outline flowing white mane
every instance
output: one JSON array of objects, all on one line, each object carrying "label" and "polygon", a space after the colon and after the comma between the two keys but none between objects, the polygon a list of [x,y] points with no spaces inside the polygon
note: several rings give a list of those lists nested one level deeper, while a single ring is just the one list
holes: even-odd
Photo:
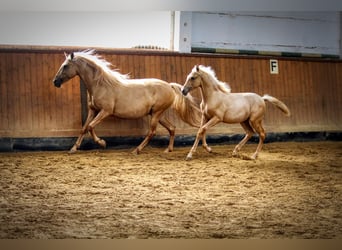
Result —
[{"label": "flowing white mane", "polygon": [[91,61],[99,67],[106,73],[121,81],[124,81],[130,78],[128,74],[122,74],[115,70],[111,68],[112,66],[112,64],[99,56],[95,52],[95,50],[84,50],[86,51],[76,52],[74,54],[75,57],[80,57],[85,59]]},{"label": "flowing white mane", "polygon": [[[209,66],[205,67],[207,66],[200,65],[199,68],[200,70],[208,75],[211,80],[212,83],[218,87],[218,89],[225,93],[231,93],[231,88],[229,84],[225,82],[223,82],[217,79],[215,71]],[[196,69],[196,65],[194,69],[195,71]]]}]

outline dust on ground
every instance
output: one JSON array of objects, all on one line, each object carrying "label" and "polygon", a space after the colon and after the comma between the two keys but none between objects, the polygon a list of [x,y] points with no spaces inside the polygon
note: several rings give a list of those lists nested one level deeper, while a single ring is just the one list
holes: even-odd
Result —
[{"label": "dust on ground", "polygon": [[243,149],[240,157],[232,157],[233,145],[212,145],[213,153],[208,153],[199,147],[192,161],[184,161],[190,147],[178,147],[171,153],[163,153],[163,149],[148,147],[138,156],[132,155],[130,149],[81,151],[71,155],[66,152],[30,152],[0,153],[0,238],[31,238],[36,239],[57,238],[338,238],[342,237],[342,142],[286,142],[265,144],[263,150],[256,161],[245,160],[246,156],[254,152],[257,144],[247,144]]}]

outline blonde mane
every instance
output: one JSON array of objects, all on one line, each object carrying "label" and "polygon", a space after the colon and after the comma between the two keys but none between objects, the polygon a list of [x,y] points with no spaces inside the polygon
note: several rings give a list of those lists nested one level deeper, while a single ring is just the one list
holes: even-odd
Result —
[{"label": "blonde mane", "polygon": [[225,82],[220,81],[218,80],[214,71],[210,66],[206,67],[206,66],[201,65],[200,64],[199,69],[206,74],[210,81],[215,86],[221,91],[225,93],[231,93],[231,89],[229,84]]},{"label": "blonde mane", "polygon": [[125,84],[129,83],[126,81],[130,78],[128,74],[122,74],[115,70],[111,68],[112,64],[99,56],[99,55],[95,54],[95,50],[84,50],[86,51],[76,52],[75,51],[74,55],[76,59],[89,64],[89,63],[95,65],[94,70],[96,70],[93,75],[97,76],[96,79],[99,84],[104,83],[111,85],[118,83]]}]

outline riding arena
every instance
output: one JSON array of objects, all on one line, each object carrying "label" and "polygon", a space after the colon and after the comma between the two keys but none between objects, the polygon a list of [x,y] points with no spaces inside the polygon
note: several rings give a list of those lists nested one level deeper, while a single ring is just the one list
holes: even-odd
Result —
[{"label": "riding arena", "polygon": [[5,239],[196,239],[252,239],[303,239],[342,238],[342,144],[341,140],[342,108],[342,65],[339,59],[275,57],[280,69],[278,74],[269,74],[270,56],[190,53],[134,49],[98,49],[43,47],[1,46],[0,54],[0,238]]}]

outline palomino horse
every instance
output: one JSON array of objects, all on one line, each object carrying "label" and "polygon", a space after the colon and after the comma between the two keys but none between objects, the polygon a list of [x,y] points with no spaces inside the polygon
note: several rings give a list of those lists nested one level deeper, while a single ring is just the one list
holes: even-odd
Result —
[{"label": "palomino horse", "polygon": [[269,101],[277,107],[288,116],[290,116],[290,111],[284,103],[277,99],[269,95],[265,95],[262,97],[254,93],[230,93],[230,89],[217,79],[213,70],[209,67],[199,66],[195,66],[189,74],[183,87],[182,92],[185,96],[191,90],[199,87],[202,94],[202,101],[201,105],[202,115],[202,123],[193,146],[187,156],[187,160],[191,159],[193,154],[196,150],[199,142],[200,137],[204,137],[207,130],[220,122],[231,123],[240,123],[246,132],[245,136],[235,148],[232,155],[236,155],[238,152],[256,131],[259,135],[259,142],[256,150],[251,158],[255,160],[262,148],[266,134],[262,124],[266,108],[265,101]]},{"label": "palomino horse", "polygon": [[175,126],[162,116],[168,108],[173,107],[182,119],[193,126],[199,127],[201,120],[201,112],[197,106],[188,98],[184,98],[178,84],[170,84],[164,81],[157,79],[129,79],[128,76],[115,71],[110,68],[111,64],[93,53],[95,52],[91,50],[89,51],[77,52],[67,55],[56,75],[53,82],[56,87],[60,87],[65,82],[78,75],[85,84],[88,94],[88,116],[79,136],[76,142],[69,152],[75,152],[79,148],[86,133],[89,132],[93,138],[100,146],[105,147],[106,142],[98,137],[95,133],[94,129],[102,120],[111,115],[119,118],[134,119],[143,117],[147,115],[151,115],[151,119],[149,131],[145,138],[141,143],[133,152],[137,154],[146,146],[155,133],[158,122],[167,129],[170,135],[169,147],[164,151],[169,152],[173,150],[175,131]]}]

